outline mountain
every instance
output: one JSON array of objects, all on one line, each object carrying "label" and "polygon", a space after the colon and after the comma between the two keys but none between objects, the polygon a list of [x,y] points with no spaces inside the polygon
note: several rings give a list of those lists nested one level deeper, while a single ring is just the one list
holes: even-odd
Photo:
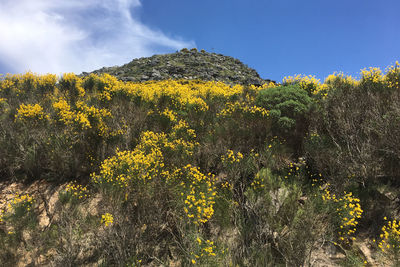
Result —
[{"label": "mountain", "polygon": [[[221,55],[223,54],[210,53],[203,50],[199,52],[196,48],[189,50],[185,48],[180,51],[170,54],[156,55],[134,59],[128,63],[122,66],[106,67],[96,70],[90,73],[98,74],[107,73],[115,76],[124,81],[141,82],[151,80],[182,79],[199,79],[207,81],[222,81],[229,84],[257,85],[261,85],[267,82],[272,82],[268,79],[262,79],[256,71],[244,64],[239,60],[232,57]],[[84,76],[90,74],[85,72],[81,74]]]}]

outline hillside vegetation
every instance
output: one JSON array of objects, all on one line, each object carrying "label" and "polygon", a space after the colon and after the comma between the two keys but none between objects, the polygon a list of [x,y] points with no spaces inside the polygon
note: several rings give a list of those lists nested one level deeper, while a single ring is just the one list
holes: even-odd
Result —
[{"label": "hillside vegetation", "polygon": [[243,84],[229,85],[223,82],[194,80],[166,80],[137,83],[123,81],[109,74],[78,76],[71,74],[61,75],[5,75],[0,81],[0,179],[4,181],[22,181],[27,183],[39,180],[61,185],[61,189],[50,211],[49,222],[45,225],[40,223],[39,207],[48,205],[47,201],[28,194],[19,194],[12,197],[0,211],[0,261],[2,266],[14,266],[24,254],[32,265],[71,266],[191,266],[302,266],[316,264],[316,254],[330,249],[340,251],[345,256],[334,263],[344,266],[367,266],[373,263],[358,249],[357,243],[364,242],[373,247],[375,263],[399,266],[400,236],[398,209],[400,150],[400,67],[397,63],[384,73],[376,68],[363,70],[359,81],[339,73],[331,75],[322,83],[311,76],[286,77],[281,83]]}]

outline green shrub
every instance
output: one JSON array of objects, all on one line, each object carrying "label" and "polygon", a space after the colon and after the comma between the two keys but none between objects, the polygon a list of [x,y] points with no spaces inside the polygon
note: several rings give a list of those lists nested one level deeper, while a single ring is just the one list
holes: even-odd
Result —
[{"label": "green shrub", "polygon": [[297,85],[292,85],[288,86],[280,86],[261,90],[257,96],[255,102],[259,106],[269,110],[271,119],[273,120],[273,124],[271,128],[272,135],[281,137],[285,139],[289,145],[293,148],[296,155],[300,154],[302,147],[303,139],[308,130],[312,100],[308,95],[306,91],[302,89]]}]

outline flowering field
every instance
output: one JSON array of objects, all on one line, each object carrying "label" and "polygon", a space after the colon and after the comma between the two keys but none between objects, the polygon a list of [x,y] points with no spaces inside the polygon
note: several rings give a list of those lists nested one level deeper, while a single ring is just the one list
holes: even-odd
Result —
[{"label": "flowering field", "polygon": [[30,255],[32,265],[50,264],[70,266],[94,264],[110,266],[118,265],[151,266],[155,265],[256,266],[302,266],[315,262],[314,251],[335,247],[346,255],[339,263],[348,266],[365,266],[373,263],[356,249],[357,241],[371,240],[380,261],[399,263],[400,236],[392,202],[383,198],[377,202],[383,188],[388,192],[395,192],[400,178],[400,69],[397,63],[384,72],[376,68],[362,70],[359,81],[341,73],[331,75],[322,83],[313,77],[299,75],[285,78],[281,84],[270,83],[259,87],[190,80],[151,81],[142,83],[123,82],[108,74],[79,77],[74,74],[54,75],[37,75],[29,72],[22,75],[7,75],[0,78],[0,176],[2,180],[28,183],[40,180],[63,186],[47,226],[38,225],[39,208],[47,202],[30,195],[17,194],[0,212],[0,247],[0,263],[15,265],[23,253]]}]

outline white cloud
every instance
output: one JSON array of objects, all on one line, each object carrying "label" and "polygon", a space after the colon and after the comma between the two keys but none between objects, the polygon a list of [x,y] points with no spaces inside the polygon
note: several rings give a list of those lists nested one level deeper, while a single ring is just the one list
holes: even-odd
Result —
[{"label": "white cloud", "polygon": [[191,47],[195,46],[194,42],[169,37],[159,31],[150,28],[139,21],[135,12],[141,5],[140,0],[4,0],[0,0],[0,64],[5,65],[13,72],[24,72],[30,70],[34,72],[44,73],[49,72],[53,73],[90,71],[105,66],[119,65],[128,62],[136,57],[149,56],[158,52],[157,49],[173,51],[185,47]]}]

